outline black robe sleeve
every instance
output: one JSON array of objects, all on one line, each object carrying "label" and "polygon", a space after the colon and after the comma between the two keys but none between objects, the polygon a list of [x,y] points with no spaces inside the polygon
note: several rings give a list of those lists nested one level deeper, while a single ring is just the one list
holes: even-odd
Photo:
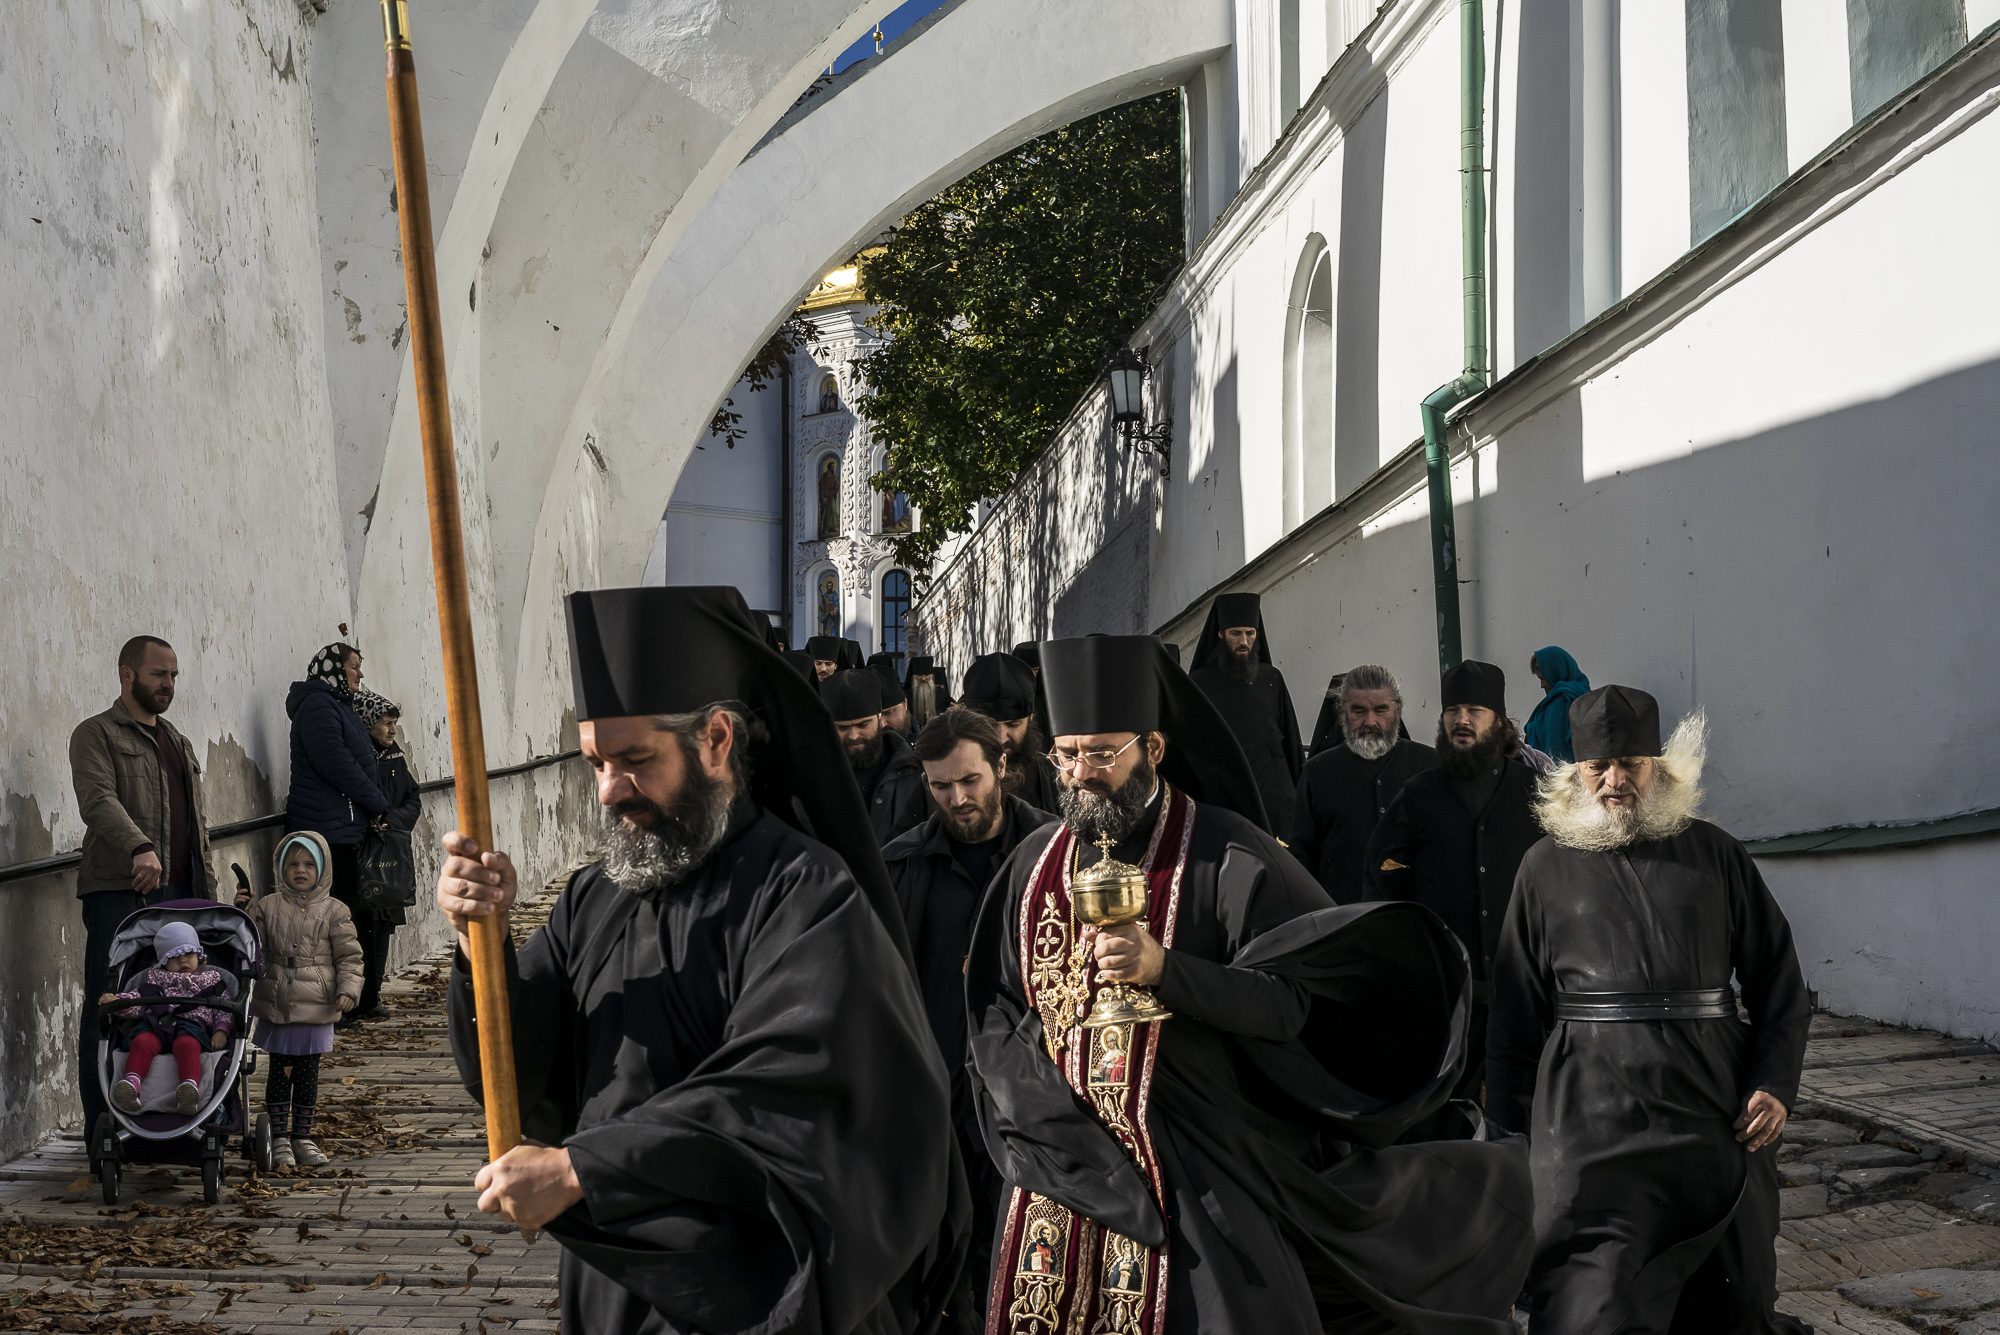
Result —
[{"label": "black robe sleeve", "polygon": [[[577,1004],[570,987],[568,960],[573,922],[573,897],[567,888],[554,907],[546,924],[517,949],[510,937],[503,946],[517,1083],[524,1137],[552,1144],[574,1123],[576,1074],[572,1061]],[[469,960],[455,949],[448,982],[447,1017],[452,1048],[467,1092],[483,1106],[483,1086]]]},{"label": "black robe sleeve", "polygon": [[[1272,973],[1211,960],[1183,951],[1167,950],[1164,971],[1155,991],[1161,1003],[1223,1032],[1280,1042],[1295,1037],[1307,1017],[1308,999],[1304,984]],[[1274,845],[1261,851],[1233,843],[1225,852],[1216,875],[1216,909],[1226,957],[1233,960],[1248,943],[1281,924],[1332,904],[1304,870]]]},{"label": "black robe sleeve", "polygon": [[1760,1090],[1770,1093],[1790,1110],[1796,1101],[1811,1016],[1810,997],[1799,965],[1788,920],[1778,907],[1748,851],[1737,843],[1730,849],[1730,902],[1732,917],[1732,964],[1753,1033],[1744,1071],[1742,1098]]},{"label": "black robe sleeve", "polygon": [[1545,944],[1542,910],[1530,861],[1525,861],[1517,874],[1494,965],[1494,994],[1490,1009],[1487,1038],[1486,1109],[1488,1116],[1506,1131],[1528,1134],[1531,1124],[1532,1106],[1542,1051],[1552,1027],[1556,985]]},{"label": "black robe sleeve", "polygon": [[[687,1071],[616,1115],[579,1130],[569,1107],[561,1136],[585,1196],[547,1228],[584,1264],[684,1329],[810,1332],[856,1329],[937,1249],[953,1180],[947,1083],[908,965],[867,898],[837,861],[800,859],[773,870],[740,957],[676,966],[727,968],[729,1005],[718,1044]],[[621,955],[610,948],[629,903],[621,890],[600,882],[587,928],[572,924],[575,882],[545,927],[521,949],[508,979],[523,1107],[576,1098],[563,1059],[586,1024],[618,1023],[619,1005],[658,986],[653,979],[619,979]],[[478,1090],[477,1036],[469,1020],[469,975],[454,969],[453,1046],[470,1090]],[[613,1078],[644,1092],[652,1079],[647,1051],[626,1042]],[[594,1013],[578,1024],[576,988]],[[592,987],[601,967],[608,987]]]}]

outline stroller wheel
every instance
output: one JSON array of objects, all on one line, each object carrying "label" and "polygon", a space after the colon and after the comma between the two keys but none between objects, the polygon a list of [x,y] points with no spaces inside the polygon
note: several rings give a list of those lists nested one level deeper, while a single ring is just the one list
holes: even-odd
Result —
[{"label": "stroller wheel", "polygon": [[262,1174],[270,1174],[274,1169],[274,1147],[271,1123],[268,1113],[260,1112],[256,1118],[251,1136],[251,1151],[256,1170]]},{"label": "stroller wheel", "polygon": [[97,1119],[88,1142],[88,1158],[91,1175],[98,1175],[103,1157],[107,1153],[115,1160],[117,1156],[116,1125],[110,1113],[102,1113]]},{"label": "stroller wheel", "polygon": [[118,1204],[120,1177],[120,1163],[115,1153],[100,1157],[99,1174],[102,1187],[102,1197],[105,1205],[114,1205]]},{"label": "stroller wheel", "polygon": [[222,1173],[222,1159],[218,1157],[204,1157],[201,1165],[203,1194],[205,1203],[213,1205],[219,1202]]}]

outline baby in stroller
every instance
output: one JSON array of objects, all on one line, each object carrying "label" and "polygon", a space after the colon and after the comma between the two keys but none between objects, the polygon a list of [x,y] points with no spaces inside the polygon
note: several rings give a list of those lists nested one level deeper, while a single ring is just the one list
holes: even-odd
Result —
[{"label": "baby in stroller", "polygon": [[[175,1109],[181,1115],[193,1115],[201,1105],[202,1047],[220,1050],[227,1044],[236,1024],[229,1011],[208,1007],[175,1007],[163,1006],[127,1008],[120,1025],[128,1043],[126,1073],[114,1083],[110,1092],[113,1105],[130,1114],[140,1112],[143,1081],[162,1050],[172,1050],[180,1076]],[[155,965],[137,978],[131,990],[101,995],[99,1004],[156,998],[235,1000],[232,982],[221,970],[209,968],[195,927],[183,921],[168,921],[154,934]]]}]

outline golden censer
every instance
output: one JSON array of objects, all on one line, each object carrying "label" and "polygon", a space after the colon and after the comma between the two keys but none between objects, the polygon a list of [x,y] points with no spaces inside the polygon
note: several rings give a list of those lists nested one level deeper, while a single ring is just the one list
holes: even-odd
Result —
[{"label": "golden censer", "polygon": [[[1097,841],[1103,860],[1071,875],[1070,898],[1077,920],[1103,928],[1141,921],[1147,912],[1148,886],[1143,870],[1111,857],[1111,842],[1107,836]],[[1101,988],[1082,1028],[1095,1028],[1169,1019],[1172,1013],[1159,1003],[1149,988],[1114,981]]]}]

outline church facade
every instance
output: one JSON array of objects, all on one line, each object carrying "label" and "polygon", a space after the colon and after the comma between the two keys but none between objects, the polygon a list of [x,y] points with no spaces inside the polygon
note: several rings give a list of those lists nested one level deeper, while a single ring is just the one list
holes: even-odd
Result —
[{"label": "church facade", "polygon": [[801,305],[818,330],[818,349],[794,354],[780,381],[755,392],[740,380],[728,396],[744,436],[731,446],[713,435],[704,439],[681,474],[662,518],[645,578],[651,584],[735,583],[796,649],[814,634],[853,639],[868,653],[885,652],[905,657],[912,651],[909,611],[914,591],[913,572],[895,556],[894,539],[913,530],[918,518],[906,494],[876,490],[871,479],[886,466],[885,453],[851,405],[861,386],[851,363],[879,344],[882,336],[867,324],[873,309],[860,296],[854,262],[828,273]]}]

